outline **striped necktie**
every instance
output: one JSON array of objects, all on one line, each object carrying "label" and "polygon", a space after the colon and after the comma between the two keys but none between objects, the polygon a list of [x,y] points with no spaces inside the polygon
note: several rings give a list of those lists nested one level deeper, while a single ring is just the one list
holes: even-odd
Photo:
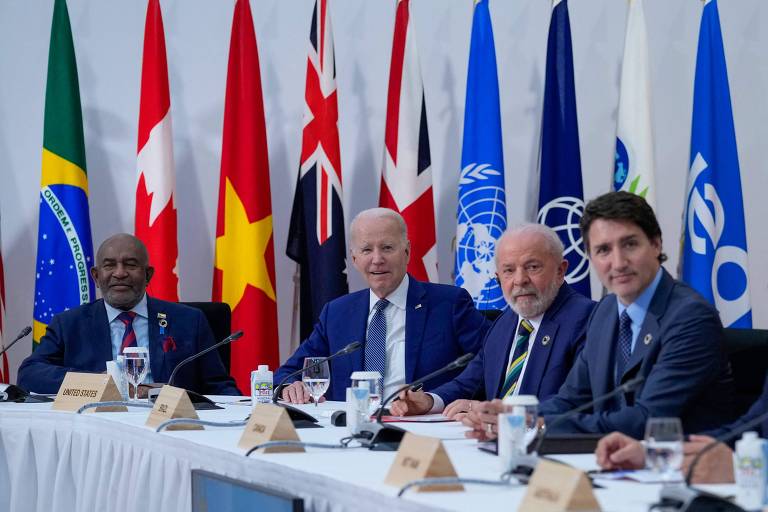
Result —
[{"label": "striped necktie", "polygon": [[534,329],[531,323],[526,319],[522,319],[518,329],[514,347],[512,360],[508,367],[504,383],[501,389],[500,398],[504,398],[514,393],[528,353],[528,343],[530,335]]},{"label": "striped necktie", "polygon": [[127,347],[136,347],[137,345],[136,335],[133,326],[133,321],[137,313],[130,311],[120,313],[117,318],[124,323],[125,327],[120,349],[119,354],[123,354],[124,349]]},{"label": "striped necktie", "polygon": [[374,305],[375,311],[368,328],[365,348],[364,367],[365,371],[378,371],[382,377],[381,383],[383,391],[383,378],[386,368],[386,348],[387,326],[385,310],[390,303],[387,299],[381,299]]},{"label": "striped necktie", "polygon": [[618,348],[616,358],[616,384],[618,385],[626,368],[631,355],[633,334],[631,328],[632,320],[625,309],[619,317]]}]

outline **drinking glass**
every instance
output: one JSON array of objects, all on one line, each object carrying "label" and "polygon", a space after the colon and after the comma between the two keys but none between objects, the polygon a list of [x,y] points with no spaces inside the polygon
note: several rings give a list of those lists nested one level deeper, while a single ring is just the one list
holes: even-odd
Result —
[{"label": "drinking glass", "polygon": [[316,407],[317,407],[319,399],[326,391],[329,387],[330,377],[329,365],[326,360],[317,366],[310,368],[312,365],[325,358],[317,357],[305,357],[304,362],[302,376],[302,380],[312,396]]},{"label": "drinking glass", "polygon": [[647,421],[645,433],[646,462],[649,468],[660,475],[664,483],[670,482],[676,471],[680,469],[683,458],[683,431],[679,418],[651,418]]},{"label": "drinking glass", "polygon": [[351,374],[351,387],[355,389],[360,387],[364,387],[368,390],[369,396],[368,410],[369,416],[375,414],[378,410],[381,404],[382,396],[382,379],[381,374],[377,371],[356,371]]},{"label": "drinking glass", "polygon": [[138,387],[146,377],[149,370],[149,366],[150,362],[148,349],[144,347],[126,347],[123,351],[123,355],[125,359],[124,369],[127,380],[133,386],[134,392],[134,399],[138,399]]}]

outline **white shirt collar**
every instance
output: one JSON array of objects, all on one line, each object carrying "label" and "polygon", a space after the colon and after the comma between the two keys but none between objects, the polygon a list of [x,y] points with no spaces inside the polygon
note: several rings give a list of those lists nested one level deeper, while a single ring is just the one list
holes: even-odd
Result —
[{"label": "white shirt collar", "polygon": [[[401,282],[396,289],[385,298],[392,304],[402,310],[406,309],[409,281],[409,277],[406,273]],[[369,315],[372,310],[380,299],[372,290],[369,290]]]},{"label": "white shirt collar", "polygon": [[[136,313],[136,314],[145,318],[148,318],[147,295],[145,292],[140,301],[130,310]],[[116,317],[124,311],[115,308],[108,304],[106,300],[104,300],[104,304],[107,314],[108,318],[108,322],[111,323]]]}]

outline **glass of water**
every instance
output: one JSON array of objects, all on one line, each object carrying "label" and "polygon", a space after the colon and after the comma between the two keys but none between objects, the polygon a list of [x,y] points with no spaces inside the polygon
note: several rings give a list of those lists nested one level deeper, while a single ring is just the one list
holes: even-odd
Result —
[{"label": "glass of water", "polygon": [[312,396],[316,407],[319,399],[328,389],[330,380],[330,374],[328,361],[324,361],[317,366],[311,367],[324,358],[316,357],[305,357],[304,362],[302,376],[302,380]]},{"label": "glass of water", "polygon": [[382,375],[377,371],[356,371],[351,374],[351,387],[354,389],[361,387],[368,389],[369,397],[368,412],[369,416],[375,414],[378,410],[381,404],[382,396]]},{"label": "glass of water", "polygon": [[663,482],[668,483],[680,468],[683,460],[683,431],[679,418],[651,418],[647,421],[645,433],[645,442],[647,466],[656,473],[660,474]]},{"label": "glass of water", "polygon": [[123,352],[124,360],[124,370],[127,381],[132,385],[134,391],[133,395],[134,399],[138,399],[138,387],[148,375],[150,361],[148,349],[144,347],[126,347]]}]

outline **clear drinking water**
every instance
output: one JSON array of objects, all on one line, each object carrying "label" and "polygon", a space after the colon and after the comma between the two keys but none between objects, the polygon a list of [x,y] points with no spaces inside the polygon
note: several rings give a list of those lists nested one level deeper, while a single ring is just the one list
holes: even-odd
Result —
[{"label": "clear drinking water", "polygon": [[131,384],[136,386],[143,381],[147,374],[148,370],[148,363],[146,359],[137,355],[131,355],[125,357],[125,371]]},{"label": "clear drinking water", "polygon": [[661,474],[667,475],[681,467],[683,459],[683,451],[682,442],[676,441],[659,441],[649,440],[646,444],[646,454],[647,464],[649,468]]},{"label": "clear drinking water", "polygon": [[323,395],[327,390],[329,386],[329,378],[307,378],[302,380],[308,387],[310,394],[314,397],[319,397]]}]

